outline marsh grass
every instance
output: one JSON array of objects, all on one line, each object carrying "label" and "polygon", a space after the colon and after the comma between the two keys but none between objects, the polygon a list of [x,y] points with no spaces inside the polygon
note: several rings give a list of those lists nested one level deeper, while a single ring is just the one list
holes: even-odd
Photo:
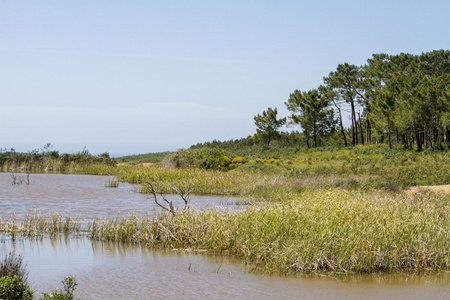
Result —
[{"label": "marsh grass", "polygon": [[118,187],[120,182],[118,177],[112,177],[108,178],[105,182],[105,187],[110,188],[116,188]]},{"label": "marsh grass", "polygon": [[0,231],[5,233],[10,234],[14,237],[16,235],[21,235],[33,237],[34,236],[46,234],[51,235],[63,234],[67,236],[82,232],[82,224],[75,218],[65,215],[54,213],[56,214],[50,215],[36,214],[27,216],[22,220],[18,221],[14,218],[9,221],[0,221]]},{"label": "marsh grass", "polygon": [[50,222],[39,219],[30,221],[20,226],[31,228],[21,231],[26,234],[42,232],[73,232],[77,230],[85,232],[94,240],[131,244],[139,244],[162,249],[190,249],[230,255],[240,259],[257,271],[278,274],[292,274],[313,272],[342,273],[407,272],[425,270],[450,270],[450,218],[448,214],[450,207],[449,196],[440,196],[430,193],[409,195],[384,191],[365,192],[341,189],[306,190],[299,196],[283,203],[253,204],[243,211],[206,210],[196,211],[186,214],[149,216],[92,220],[83,231],[79,226],[63,226],[72,223],[63,217]]},{"label": "marsh grass", "polygon": [[388,193],[364,194],[354,191],[337,191],[309,193],[300,199],[284,204],[271,203],[261,206],[255,206],[240,212],[200,211],[189,214],[172,217],[163,214],[154,219],[133,217],[128,219],[120,219],[95,221],[90,230],[92,238],[124,242],[137,242],[155,247],[183,249],[204,249],[214,252],[221,252],[235,255],[256,269],[264,272],[286,274],[315,271],[368,273],[378,271],[422,270],[427,268],[448,270],[450,266],[450,223],[447,214],[449,207],[448,197],[437,197],[431,194],[410,197]]}]

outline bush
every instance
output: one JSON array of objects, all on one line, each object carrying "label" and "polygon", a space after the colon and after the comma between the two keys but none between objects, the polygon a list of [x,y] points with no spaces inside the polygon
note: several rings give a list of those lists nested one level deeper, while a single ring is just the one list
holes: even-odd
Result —
[{"label": "bush", "polygon": [[0,277],[3,277],[9,275],[13,276],[16,275],[21,278],[22,281],[25,282],[27,281],[28,273],[26,270],[26,265],[23,264],[23,257],[20,255],[16,256],[15,254],[10,252],[5,258],[4,261],[0,263]]},{"label": "bush", "polygon": [[219,169],[223,168],[225,162],[223,157],[227,157],[229,161],[230,153],[224,150],[215,148],[202,148],[198,149],[182,149],[175,152],[170,155],[165,160],[169,160],[162,164],[168,164],[174,167],[196,167],[206,169]]},{"label": "bush", "polygon": [[241,164],[245,163],[245,158],[243,157],[238,156],[236,157],[232,160],[233,165],[234,164]]},{"label": "bush", "polygon": [[9,274],[0,278],[0,299],[18,299],[16,300],[23,299],[33,299],[33,291],[29,288],[27,283],[22,280],[22,277],[15,275],[11,275]]},{"label": "bush", "polygon": [[62,282],[64,286],[63,290],[56,289],[53,291],[49,293],[43,293],[43,297],[39,299],[47,300],[51,299],[60,300],[70,300],[74,299],[74,294],[75,288],[77,284],[75,280],[74,276],[68,276],[64,278]]}]

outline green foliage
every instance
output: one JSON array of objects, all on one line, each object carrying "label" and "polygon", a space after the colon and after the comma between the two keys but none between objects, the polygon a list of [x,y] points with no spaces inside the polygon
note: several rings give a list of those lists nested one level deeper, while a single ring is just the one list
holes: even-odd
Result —
[{"label": "green foliage", "polygon": [[107,179],[105,183],[105,187],[112,188],[116,188],[118,187],[120,182],[118,177],[111,177]]},{"label": "green foliage", "polygon": [[264,110],[262,115],[258,115],[254,117],[255,124],[257,127],[257,136],[261,137],[267,141],[267,146],[270,146],[270,142],[275,138],[279,136],[278,129],[286,123],[286,118],[277,119],[277,108],[273,109],[269,107],[266,112]]},{"label": "green foliage", "polygon": [[74,299],[74,292],[77,285],[76,281],[74,276],[68,276],[63,279],[62,284],[63,282],[63,289],[55,289],[55,290],[48,293],[43,293],[43,297],[39,299],[46,300],[70,300]]},{"label": "green foliage", "polygon": [[29,287],[27,283],[22,280],[22,277],[16,275],[12,275],[8,274],[8,275],[0,277],[0,299],[21,300],[21,299],[26,300],[33,299],[33,291]]},{"label": "green foliage", "polygon": [[105,152],[101,154],[98,156],[101,157],[108,159],[110,158],[110,156],[108,152]]},{"label": "green foliage", "polygon": [[228,157],[232,154],[222,149],[214,148],[193,148],[191,149],[182,149],[175,152],[167,156],[166,161],[162,163],[171,165],[175,167],[196,167],[206,169],[218,169],[223,168],[224,165],[227,164],[225,157],[229,159]]},{"label": "green foliage", "polygon": [[18,256],[11,252],[10,252],[0,264],[0,277],[2,277],[8,275],[16,275],[21,278],[21,280],[25,282],[27,281],[28,273],[26,270],[26,265],[23,264],[23,256],[19,255]]},{"label": "green foliage", "polygon": [[137,155],[125,156],[117,158],[114,160],[118,163],[126,163],[130,164],[147,163],[158,163],[162,161],[169,153],[170,152],[159,152],[155,153],[141,154]]},{"label": "green foliage", "polygon": [[[28,274],[26,267],[23,263],[23,258],[21,255],[17,256],[10,252],[0,264],[0,299],[23,300],[33,299],[34,291],[30,289],[27,282]],[[28,217],[20,227],[23,234],[31,236],[44,232],[58,232],[69,233],[72,229],[67,228],[70,218],[66,218],[65,221],[53,215],[52,222],[44,221],[44,217]],[[67,276],[62,282],[64,286],[64,290],[55,290],[49,293],[43,293],[42,299],[72,300],[74,297],[73,293],[77,284],[73,276]],[[11,231],[17,230],[15,222],[13,222]],[[8,232],[4,227],[0,226],[0,231],[4,232]],[[55,226],[58,227],[55,231]]]},{"label": "green foliage", "polygon": [[333,117],[333,109],[326,108],[330,105],[328,98],[321,95],[317,89],[314,89],[307,92],[303,92],[296,90],[291,94],[289,99],[285,104],[289,110],[293,113],[290,117],[291,124],[300,124],[306,137],[306,144],[308,148],[310,147],[309,140],[311,134],[313,135],[314,147],[318,147],[318,135],[325,135],[334,129],[335,123]]},{"label": "green foliage", "polygon": [[32,299],[33,295],[33,291],[29,289],[27,282],[28,274],[26,267],[23,263],[23,257],[20,255],[16,256],[14,253],[10,252],[0,264],[0,299]]},{"label": "green foliage", "polygon": [[80,166],[103,165],[113,166],[115,163],[113,159],[109,158],[106,152],[100,156],[96,156],[89,154],[89,151],[85,149],[82,151],[75,154],[66,154],[59,155],[59,152],[51,150],[51,146],[46,145],[44,151],[35,150],[25,153],[16,152],[13,148],[9,152],[5,149],[0,149],[0,171],[13,171],[34,172],[55,171],[63,172],[72,171],[80,168]]}]

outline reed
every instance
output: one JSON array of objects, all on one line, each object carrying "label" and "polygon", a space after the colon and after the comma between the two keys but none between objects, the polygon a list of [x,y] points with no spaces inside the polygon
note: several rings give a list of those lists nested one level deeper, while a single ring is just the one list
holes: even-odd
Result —
[{"label": "reed", "polygon": [[65,215],[55,213],[51,215],[35,214],[26,216],[22,221],[18,221],[14,218],[9,221],[0,221],[0,231],[4,233],[10,234],[14,237],[16,235],[22,235],[31,237],[44,234],[54,235],[62,233],[67,236],[73,234],[79,234],[82,230],[82,224],[75,218]]},{"label": "reed", "polygon": [[119,178],[117,177],[112,177],[108,178],[105,182],[105,187],[112,188],[117,188],[119,185]]},{"label": "reed", "polygon": [[139,243],[155,247],[174,249],[198,249],[235,255],[257,270],[269,273],[289,274],[314,271],[327,272],[348,272],[369,273],[379,271],[394,272],[408,270],[421,270],[430,268],[434,270],[450,270],[450,222],[447,212],[450,207],[449,198],[430,194],[410,196],[383,192],[363,193],[356,191],[330,190],[326,191],[307,192],[301,197],[283,204],[269,203],[259,206],[252,206],[243,211],[198,211],[173,217],[165,213],[155,218],[145,217],[118,218],[110,220],[95,220],[88,229],[93,239],[131,243]]}]

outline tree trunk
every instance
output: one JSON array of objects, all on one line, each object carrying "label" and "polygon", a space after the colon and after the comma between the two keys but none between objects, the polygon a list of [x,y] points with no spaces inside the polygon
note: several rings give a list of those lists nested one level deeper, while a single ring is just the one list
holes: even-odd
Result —
[{"label": "tree trunk", "polygon": [[446,141],[449,146],[450,144],[450,127],[447,127],[446,134]]},{"label": "tree trunk", "polygon": [[308,150],[310,148],[309,139],[309,134],[305,129],[304,134],[306,138],[306,143]]},{"label": "tree trunk", "polygon": [[429,148],[428,137],[428,131],[426,127],[424,127],[423,137],[425,149],[428,149]]},{"label": "tree trunk", "polygon": [[361,144],[364,145],[364,139],[362,126],[362,122],[360,116],[359,117],[359,122],[360,130],[361,140]]},{"label": "tree trunk", "polygon": [[388,139],[389,149],[392,149],[391,140],[391,132],[389,127],[388,132]]},{"label": "tree trunk", "polygon": [[370,144],[372,139],[371,138],[371,125],[369,120],[367,117],[366,124],[366,143],[369,144]]},{"label": "tree trunk", "polygon": [[352,128],[352,145],[355,146],[357,145],[357,127],[356,123],[355,110],[354,105],[353,98],[350,99],[351,106],[351,110]]},{"label": "tree trunk", "polygon": [[340,117],[339,119],[340,123],[340,127],[341,133],[343,137],[345,147],[347,147],[348,146],[346,137],[342,122],[342,116],[340,111],[339,110]]},{"label": "tree trunk", "polygon": [[414,129],[415,133],[416,146],[418,151],[422,151],[422,146],[420,132],[418,128],[417,127]]},{"label": "tree trunk", "polygon": [[316,127],[314,123],[313,130],[314,144],[314,148],[317,148],[317,138]]}]

